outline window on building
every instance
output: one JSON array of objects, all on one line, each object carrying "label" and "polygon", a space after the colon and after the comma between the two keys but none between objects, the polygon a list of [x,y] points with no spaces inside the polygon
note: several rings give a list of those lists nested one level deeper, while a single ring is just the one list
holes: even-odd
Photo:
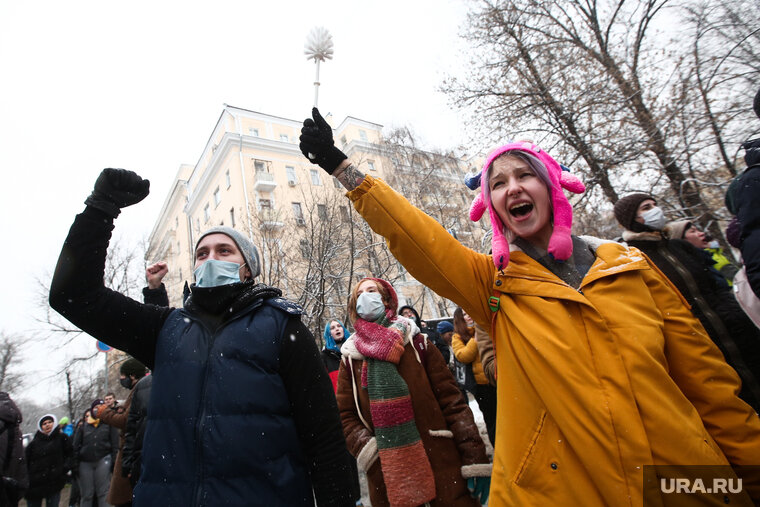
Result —
[{"label": "window on building", "polygon": [[259,130],[256,128],[249,128],[248,131],[251,136],[259,137]]},{"label": "window on building", "polygon": [[231,179],[230,172],[231,171],[227,170],[225,175],[226,183],[226,188],[230,188],[231,184]]},{"label": "window on building", "polygon": [[376,171],[375,164],[374,166],[374,161],[370,160],[368,160],[367,163],[368,166],[370,171]]},{"label": "window on building", "polygon": [[303,258],[309,258],[310,254],[310,249],[308,240],[304,239],[301,239],[299,243],[300,248]]},{"label": "window on building", "polygon": [[230,223],[232,228],[234,228],[236,224],[235,219],[235,217],[234,208],[231,208],[229,214],[230,212]]},{"label": "window on building", "polygon": [[361,140],[364,141],[368,141],[368,139],[366,131],[362,130],[359,130],[359,135]]},{"label": "window on building", "polygon": [[343,136],[341,136],[340,141],[341,139],[341,143],[345,146],[347,144],[347,140],[345,135]]},{"label": "window on building", "polygon": [[316,186],[320,186],[321,184],[320,176],[319,171],[315,169],[311,169],[310,171],[312,184]]},{"label": "window on building", "polygon": [[254,163],[254,167],[256,172],[266,172],[266,163],[263,161],[259,160],[255,160]]},{"label": "window on building", "polygon": [[297,222],[301,225],[303,224],[304,220],[301,203],[297,202],[293,202],[292,205],[294,216]]},{"label": "window on building", "polygon": [[178,270],[178,272],[179,280],[181,281],[183,280],[182,275],[182,271],[181,266]]},{"label": "window on building", "polygon": [[264,198],[260,198],[258,201],[260,211],[261,210],[271,210],[272,208],[272,201],[269,199]]},{"label": "window on building", "polygon": [[210,205],[208,204],[206,204],[204,208],[204,221],[207,222],[210,218]]},{"label": "window on building", "polygon": [[289,136],[286,134],[280,134],[280,140],[284,142],[289,142]]},{"label": "window on building", "polygon": [[342,189],[343,187],[339,180],[336,178],[332,178],[334,185],[334,187],[338,189]]},{"label": "window on building", "polygon": [[216,206],[218,206],[221,200],[220,189],[221,188],[217,187],[214,192],[213,194],[215,205]]},{"label": "window on building", "polygon": [[318,204],[317,206],[318,216],[320,220],[326,220],[327,218],[327,212],[326,205],[322,204]]},{"label": "window on building", "polygon": [[346,206],[340,206],[340,212],[341,220],[344,224],[345,223],[349,222],[349,218],[348,207]]},{"label": "window on building", "polygon": [[175,229],[178,229],[178,217],[175,217]]},{"label": "window on building", "polygon": [[287,179],[289,184],[295,185],[297,182],[295,167],[291,166],[286,166],[286,171]]}]

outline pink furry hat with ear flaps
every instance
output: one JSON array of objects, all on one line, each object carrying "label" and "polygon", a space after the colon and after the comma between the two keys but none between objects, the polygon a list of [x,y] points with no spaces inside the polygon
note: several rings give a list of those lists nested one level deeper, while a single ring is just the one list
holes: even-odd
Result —
[{"label": "pink furry hat with ear flaps", "polygon": [[510,249],[509,244],[503,233],[505,227],[498,216],[486,194],[487,181],[483,180],[494,160],[505,153],[511,151],[521,151],[532,155],[539,159],[546,167],[551,186],[549,190],[553,213],[553,230],[548,247],[548,251],[554,259],[563,261],[569,259],[572,254],[572,241],[570,233],[572,225],[572,208],[563,191],[565,189],[577,194],[585,192],[585,186],[576,176],[572,175],[559,164],[547,153],[536,145],[529,142],[511,142],[496,149],[490,153],[479,176],[481,190],[472,203],[469,214],[472,221],[479,221],[487,208],[493,229],[492,244],[492,254],[494,263],[497,269],[502,270],[508,265]]}]

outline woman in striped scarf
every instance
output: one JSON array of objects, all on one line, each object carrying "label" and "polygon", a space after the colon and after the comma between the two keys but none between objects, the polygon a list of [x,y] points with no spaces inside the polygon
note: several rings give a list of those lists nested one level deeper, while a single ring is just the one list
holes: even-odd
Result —
[{"label": "woman in striped scarf", "polygon": [[484,444],[472,415],[439,351],[428,343],[413,321],[396,315],[398,303],[395,291],[386,280],[365,277],[354,287],[349,302],[349,313],[355,332],[341,348],[342,358],[338,383],[338,403],[348,447],[368,477],[370,499],[373,506],[476,506],[487,501],[491,470]]}]

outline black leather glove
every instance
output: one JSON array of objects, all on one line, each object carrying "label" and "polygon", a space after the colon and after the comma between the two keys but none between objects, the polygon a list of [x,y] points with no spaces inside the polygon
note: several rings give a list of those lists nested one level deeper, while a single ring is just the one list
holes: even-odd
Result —
[{"label": "black leather glove", "polygon": [[137,459],[132,465],[131,472],[129,476],[130,483],[134,489],[139,480],[141,471],[141,460]]},{"label": "black leather glove", "polygon": [[115,219],[123,208],[138,203],[149,194],[149,181],[142,178],[133,171],[123,169],[105,168],[96,180],[93,192],[85,201],[86,205],[99,209]]},{"label": "black leather glove", "polygon": [[745,149],[745,161],[748,168],[760,164],[760,138],[747,141],[741,147]]},{"label": "black leather glove", "polygon": [[[333,138],[332,129],[328,123],[323,118],[315,106],[312,110],[312,118],[307,118],[304,122],[301,131],[300,142],[299,146],[304,156],[313,163],[317,164],[327,172],[332,175],[335,170],[347,157],[342,151],[335,147]],[[314,158],[310,157],[311,154]]]}]

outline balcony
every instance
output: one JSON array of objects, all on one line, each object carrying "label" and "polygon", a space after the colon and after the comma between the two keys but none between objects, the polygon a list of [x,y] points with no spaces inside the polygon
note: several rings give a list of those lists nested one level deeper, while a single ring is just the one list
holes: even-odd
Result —
[{"label": "balcony", "polygon": [[259,210],[258,215],[259,229],[270,231],[272,230],[282,228],[284,224],[278,211],[267,207]]},{"label": "balcony", "polygon": [[255,171],[255,180],[254,189],[257,191],[261,191],[268,192],[273,190],[276,188],[277,184],[274,179],[273,174],[267,172],[261,171]]}]

